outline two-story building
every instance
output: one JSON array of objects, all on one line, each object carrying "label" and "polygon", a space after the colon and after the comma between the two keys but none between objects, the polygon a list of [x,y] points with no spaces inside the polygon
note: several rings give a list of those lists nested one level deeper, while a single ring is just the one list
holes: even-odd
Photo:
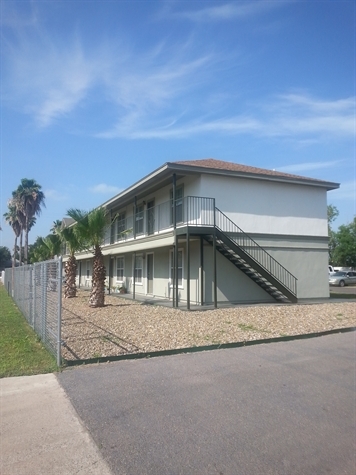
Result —
[{"label": "two-story building", "polygon": [[[112,290],[123,286],[135,299],[138,295],[153,298],[171,299],[173,305],[200,305],[223,302],[237,303],[285,301],[294,302],[301,299],[329,297],[328,266],[327,191],[338,188],[339,184],[212,159],[166,163],[125,190],[101,205],[107,209],[110,216],[110,224],[103,247],[108,285]],[[78,283],[82,286],[91,286],[92,253],[78,253]]]}]

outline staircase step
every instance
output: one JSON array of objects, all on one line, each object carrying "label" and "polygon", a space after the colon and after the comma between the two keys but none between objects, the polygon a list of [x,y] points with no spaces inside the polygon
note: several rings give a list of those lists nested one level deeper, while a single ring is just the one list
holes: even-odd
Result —
[{"label": "staircase step", "polygon": [[[254,259],[252,258],[251,264],[245,261],[237,252],[236,248],[230,248],[226,241],[221,239],[216,239],[216,249],[236,267],[242,271],[248,277],[258,285],[266,292],[273,297],[276,301],[288,303],[291,301],[284,295],[283,291],[281,291],[265,277],[258,272],[254,267]],[[213,245],[214,241],[213,236],[205,236],[206,241]],[[248,251],[242,249],[240,250],[248,255]],[[233,242],[233,244],[238,246],[238,242]],[[259,267],[257,263],[256,265],[259,270]],[[246,259],[250,262],[250,258]],[[264,273],[265,271],[260,271]]]}]

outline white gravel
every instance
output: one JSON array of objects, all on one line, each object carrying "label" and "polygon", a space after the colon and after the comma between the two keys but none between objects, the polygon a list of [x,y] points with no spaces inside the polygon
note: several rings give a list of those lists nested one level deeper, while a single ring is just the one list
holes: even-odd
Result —
[{"label": "white gravel", "polygon": [[115,296],[106,296],[105,301],[106,305],[102,308],[89,308],[88,303],[88,291],[79,291],[77,297],[63,300],[62,330],[63,350],[63,357],[67,360],[84,359],[180,348],[238,342],[276,337],[310,333],[356,326],[356,302],[346,302],[300,305],[282,305],[274,304],[250,306],[241,306],[230,308],[189,312],[155,305],[148,305]]}]

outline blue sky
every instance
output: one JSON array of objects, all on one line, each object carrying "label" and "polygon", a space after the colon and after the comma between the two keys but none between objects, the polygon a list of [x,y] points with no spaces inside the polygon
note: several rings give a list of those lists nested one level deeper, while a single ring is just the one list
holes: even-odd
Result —
[{"label": "blue sky", "polygon": [[[356,50],[356,4],[354,0],[316,1],[255,0],[251,1],[54,1],[1,0],[1,217],[7,210],[7,200],[22,178],[33,178],[42,185],[47,205],[30,234],[30,244],[39,236],[47,235],[54,220],[61,219],[69,208],[92,209],[168,161],[212,158],[293,173],[341,183],[340,189],[329,193],[329,202],[341,211],[335,226],[351,222],[356,212],[356,144],[355,140]],[[0,244],[12,248],[15,235],[3,219]]]}]

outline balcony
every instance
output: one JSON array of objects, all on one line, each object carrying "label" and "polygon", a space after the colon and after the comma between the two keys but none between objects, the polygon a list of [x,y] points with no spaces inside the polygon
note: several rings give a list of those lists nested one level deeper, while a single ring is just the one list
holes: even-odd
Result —
[{"label": "balcony", "polygon": [[[126,216],[125,211],[119,211],[113,216],[110,231],[106,237],[104,246],[120,243],[164,233],[172,232],[174,228],[173,221],[174,210],[172,199],[153,207],[147,207],[144,209],[143,205],[139,206],[135,215]],[[175,209],[176,217],[176,228],[184,226],[209,227],[214,227],[214,221],[215,199],[202,197],[189,196],[182,199],[176,200],[176,205]]]}]

